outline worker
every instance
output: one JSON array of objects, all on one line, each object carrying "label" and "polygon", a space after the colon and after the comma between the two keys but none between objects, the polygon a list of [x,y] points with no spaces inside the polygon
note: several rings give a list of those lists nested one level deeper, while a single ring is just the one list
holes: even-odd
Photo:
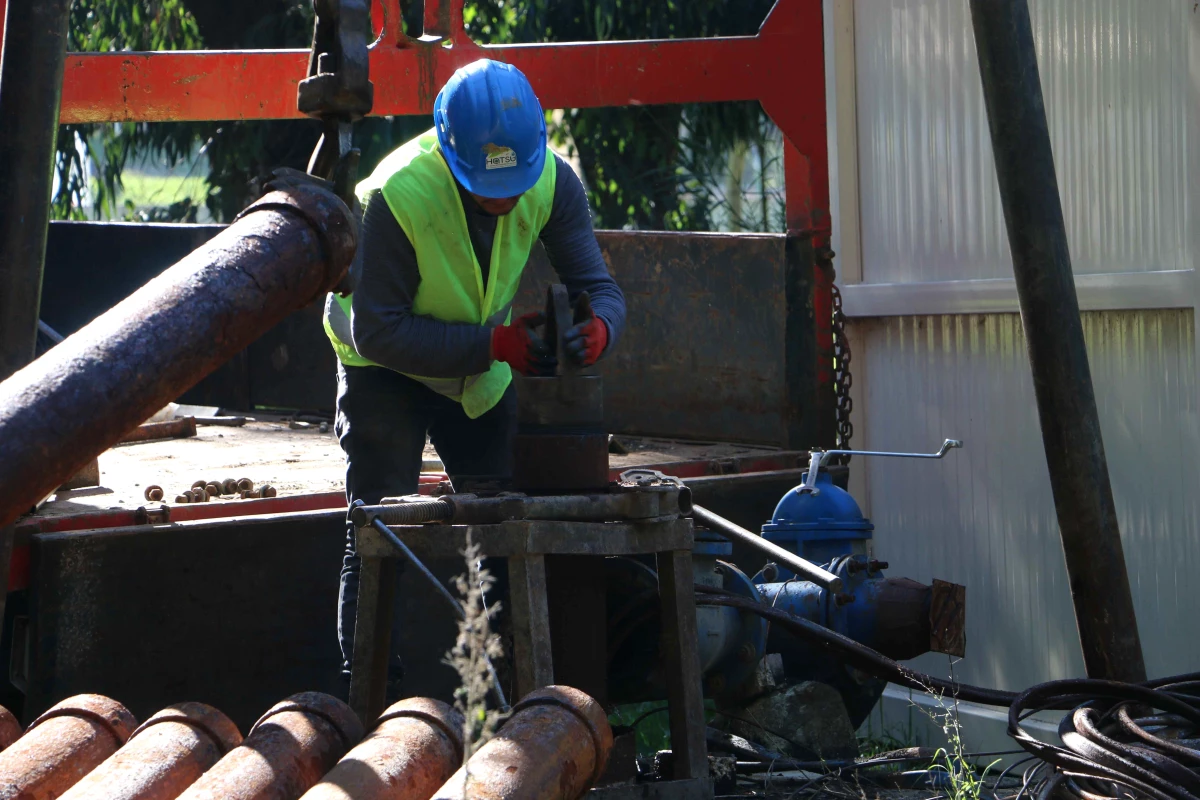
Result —
[{"label": "worker", "polygon": [[[594,365],[618,340],[625,317],[624,296],[608,271],[596,239],[584,187],[571,168],[548,148],[544,111],[525,76],[513,66],[484,58],[456,71],[434,100],[434,127],[393,151],[356,189],[364,208],[359,255],[351,277],[352,296],[328,295],[323,324],[339,359],[335,429],[346,458],[347,500],[376,504],[384,497],[416,493],[427,436],[455,484],[467,476],[509,477],[516,425],[516,396],[511,374],[553,375],[557,361],[539,330],[545,319],[537,313],[511,319],[511,307],[532,248],[539,239],[573,303],[576,320],[563,339],[566,355],[579,367]],[[352,653],[359,565],[350,525],[340,583],[338,632],[347,676]],[[393,656],[390,680],[402,674]]]}]

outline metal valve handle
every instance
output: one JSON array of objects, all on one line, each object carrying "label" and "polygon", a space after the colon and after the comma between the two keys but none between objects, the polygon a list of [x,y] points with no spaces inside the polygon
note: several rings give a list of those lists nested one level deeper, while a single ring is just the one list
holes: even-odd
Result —
[{"label": "metal valve handle", "polygon": [[820,467],[827,462],[830,457],[841,455],[850,455],[906,458],[939,459],[943,458],[949,450],[963,447],[963,441],[954,439],[946,439],[936,453],[912,453],[877,451],[845,450],[816,450],[810,451],[810,463],[804,484],[794,490],[799,493],[810,493],[817,496],[820,490],[815,486]]}]

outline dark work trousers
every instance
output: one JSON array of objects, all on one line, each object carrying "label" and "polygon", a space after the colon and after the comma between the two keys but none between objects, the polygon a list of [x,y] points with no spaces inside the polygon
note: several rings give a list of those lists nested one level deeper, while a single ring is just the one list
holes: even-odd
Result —
[{"label": "dark work trousers", "polygon": [[[416,494],[427,434],[453,482],[467,476],[511,476],[512,445],[516,430],[516,391],[512,384],[495,407],[476,419],[469,419],[460,404],[399,373],[380,367],[348,367],[338,364],[336,432],[347,459],[346,488],[348,500],[376,504],[384,497]],[[348,535],[340,582],[338,635],[347,676],[352,658],[360,560],[355,550],[355,528],[348,523]],[[393,633],[390,684],[401,676],[397,651],[397,637]]]}]

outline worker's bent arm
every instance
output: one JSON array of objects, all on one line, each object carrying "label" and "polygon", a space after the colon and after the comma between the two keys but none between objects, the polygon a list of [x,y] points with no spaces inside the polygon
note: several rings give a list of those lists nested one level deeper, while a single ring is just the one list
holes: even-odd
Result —
[{"label": "worker's bent arm", "polygon": [[369,195],[363,222],[361,271],[354,293],[351,322],[354,345],[360,355],[385,367],[408,374],[432,378],[453,378],[482,373],[490,367],[491,328],[474,324],[452,323],[414,314],[411,307],[421,280],[415,250],[381,194],[377,191]]},{"label": "worker's bent arm", "polygon": [[626,311],[623,294],[609,272],[594,233],[591,214],[585,190],[578,177],[562,159],[558,159],[554,202],[550,218],[539,235],[551,264],[568,290],[572,301],[583,291],[587,290],[593,311],[605,324],[609,333],[606,351],[610,351],[619,337],[624,324]]}]

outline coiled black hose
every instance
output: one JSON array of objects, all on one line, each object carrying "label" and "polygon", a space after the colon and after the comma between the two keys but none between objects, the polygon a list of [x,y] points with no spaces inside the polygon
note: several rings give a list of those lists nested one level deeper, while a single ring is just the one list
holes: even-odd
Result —
[{"label": "coiled black hose", "polygon": [[[1157,800],[1197,800],[1200,796],[1200,742],[1196,741],[1200,726],[1200,686],[1195,675],[1184,675],[1136,685],[1092,679],[1061,680],[1038,685],[1021,694],[1009,708],[1008,732],[1017,743],[1041,762],[1027,776],[1022,789],[1030,797],[1070,796],[1083,799],[1119,797],[1150,798]],[[1061,746],[1038,741],[1022,727],[1022,722],[1038,711],[1070,704],[1074,709],[1062,719],[1058,730]]]},{"label": "coiled black hose", "polygon": [[[1137,684],[1091,679],[1072,679],[1043,683],[1018,694],[948,681],[914,671],[847,637],[778,608],[707,587],[697,586],[697,604],[728,606],[755,613],[817,647],[835,652],[847,663],[871,675],[917,690],[939,692],[958,700],[1009,707],[1008,734],[1037,761],[1025,772],[1020,789],[1003,800],[1048,800],[1053,797],[1071,797],[1083,800],[1106,800],[1110,798],[1149,798],[1153,800],[1200,800],[1200,673],[1169,677]],[[1068,710],[1059,727],[1060,745],[1047,744],[1033,737],[1021,724],[1036,712],[1048,710]]]}]

